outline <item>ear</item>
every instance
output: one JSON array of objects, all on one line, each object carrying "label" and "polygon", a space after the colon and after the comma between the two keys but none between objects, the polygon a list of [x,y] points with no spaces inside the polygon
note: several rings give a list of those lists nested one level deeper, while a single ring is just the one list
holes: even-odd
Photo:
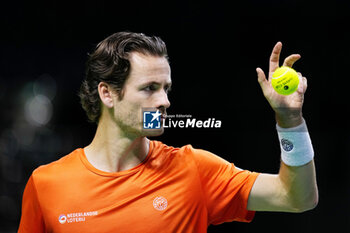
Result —
[{"label": "ear", "polygon": [[113,92],[108,84],[104,82],[100,82],[98,85],[98,90],[100,98],[103,104],[108,108],[112,108],[114,106],[113,99]]}]

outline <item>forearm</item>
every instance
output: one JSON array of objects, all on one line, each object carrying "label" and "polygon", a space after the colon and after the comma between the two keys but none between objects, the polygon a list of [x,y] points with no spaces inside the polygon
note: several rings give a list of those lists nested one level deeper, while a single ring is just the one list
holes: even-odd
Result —
[{"label": "forearm", "polygon": [[302,117],[301,111],[289,111],[287,116],[276,112],[276,117],[278,128],[280,143],[282,143],[283,138],[291,142],[292,147],[287,147],[281,146],[282,154],[282,160],[278,178],[286,195],[286,199],[290,206],[297,211],[303,211],[314,208],[317,204],[318,200],[318,195],[316,179],[315,168],[313,159],[314,153],[308,131],[305,122]]},{"label": "forearm", "polygon": [[259,175],[253,186],[249,196],[247,208],[254,211],[266,211],[297,212],[303,212],[314,208],[318,202],[318,195],[314,163],[315,162],[311,161],[303,166],[289,166],[282,162],[281,163],[280,169],[278,174],[269,174],[263,173]]},{"label": "forearm", "polygon": [[277,175],[263,174],[260,175],[253,186],[251,198],[248,204],[248,208],[252,210],[275,211],[296,212],[302,212],[314,208],[318,201],[318,196],[314,163],[313,159],[314,153],[306,124],[302,118],[299,119],[301,123],[297,121],[290,121],[299,118],[287,118],[283,122],[282,126],[290,126],[283,128],[278,123],[277,128],[281,149],[281,158],[282,160],[279,173]]},{"label": "forearm", "polygon": [[278,176],[279,182],[285,196],[285,201],[287,202],[291,212],[301,212],[312,209],[317,205],[318,201],[318,192],[316,180],[316,176],[314,162],[312,159],[312,161],[302,166],[289,166],[282,162]]}]

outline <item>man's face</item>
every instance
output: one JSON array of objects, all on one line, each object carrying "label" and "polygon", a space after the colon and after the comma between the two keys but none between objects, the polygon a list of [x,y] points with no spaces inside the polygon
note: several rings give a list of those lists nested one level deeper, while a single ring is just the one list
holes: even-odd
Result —
[{"label": "man's face", "polygon": [[163,127],[160,129],[143,129],[142,109],[147,108],[151,108],[155,110],[159,110],[163,117],[166,113],[166,109],[171,105],[168,99],[168,92],[171,86],[171,76],[170,67],[166,58],[147,55],[139,53],[131,53],[130,58],[130,64],[131,66],[130,73],[123,87],[121,100],[117,95],[113,98],[114,106],[114,118],[119,127],[126,133],[139,136],[156,136],[163,133]]}]

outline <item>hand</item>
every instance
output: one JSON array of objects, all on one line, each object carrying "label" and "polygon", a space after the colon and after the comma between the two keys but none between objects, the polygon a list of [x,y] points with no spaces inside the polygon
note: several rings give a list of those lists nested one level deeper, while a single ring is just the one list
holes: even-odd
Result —
[{"label": "hand", "polygon": [[[267,80],[264,71],[260,68],[256,69],[258,77],[258,81],[265,97],[276,114],[276,119],[279,126],[286,128],[293,127],[298,125],[302,123],[302,107],[304,99],[304,94],[307,88],[307,79],[298,72],[299,80],[299,85],[297,90],[292,94],[286,96],[278,94],[273,88],[271,84],[271,79],[274,72],[279,66],[279,60],[280,54],[282,47],[282,43],[278,42],[274,47],[270,57],[269,72]],[[285,59],[283,65],[284,66],[292,67],[295,62],[302,57],[298,54],[292,54]]]}]

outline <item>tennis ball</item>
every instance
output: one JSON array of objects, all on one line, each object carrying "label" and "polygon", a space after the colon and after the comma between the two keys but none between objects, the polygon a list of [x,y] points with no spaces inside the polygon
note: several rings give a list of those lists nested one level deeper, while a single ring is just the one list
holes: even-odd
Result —
[{"label": "tennis ball", "polygon": [[276,69],[272,76],[271,84],[276,92],[283,95],[289,95],[293,93],[297,90],[299,83],[299,78],[297,72],[293,69],[289,67],[285,66],[283,66]]}]

